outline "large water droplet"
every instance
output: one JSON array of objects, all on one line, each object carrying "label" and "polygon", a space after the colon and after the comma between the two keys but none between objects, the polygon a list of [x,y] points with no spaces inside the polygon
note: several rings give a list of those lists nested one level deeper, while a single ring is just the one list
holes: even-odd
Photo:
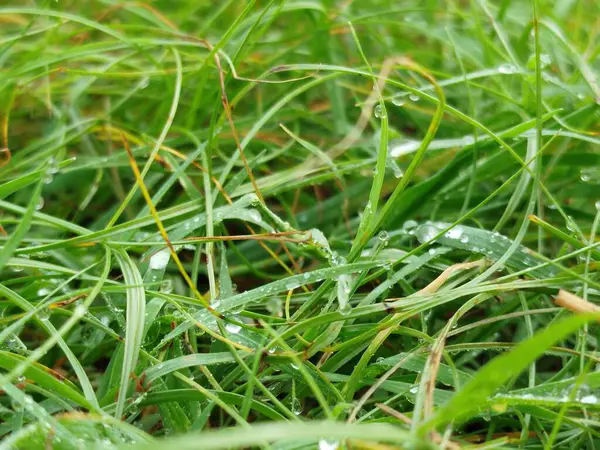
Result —
[{"label": "large water droplet", "polygon": [[540,60],[541,68],[545,68],[551,64],[552,63],[552,59],[551,58],[548,54],[544,53],[543,53],[541,54],[540,55]]},{"label": "large water droplet", "polygon": [[405,231],[409,231],[417,227],[418,225],[418,223],[414,220],[408,220],[403,224],[402,229]]},{"label": "large water droplet", "polygon": [[171,279],[165,279],[161,282],[160,286],[160,290],[162,293],[169,294],[172,292],[173,288],[173,284]]},{"label": "large water droplet", "polygon": [[410,100],[414,102],[418,102],[420,100],[420,96],[416,94],[410,94],[409,97]]},{"label": "large water droplet", "polygon": [[293,414],[299,416],[302,412],[302,407],[300,402],[297,398],[293,398],[291,402],[291,410]]},{"label": "large water droplet", "polygon": [[580,177],[583,182],[590,184],[600,184],[600,168],[594,167],[590,168],[585,168],[580,171]]},{"label": "large water droplet", "polygon": [[267,301],[265,306],[267,310],[270,314],[275,315],[280,317],[282,314],[282,302],[280,298],[274,297],[276,298],[272,298]]},{"label": "large water droplet", "polygon": [[517,72],[517,68],[512,64],[508,63],[504,64],[503,64],[498,67],[498,71],[503,74],[512,74]]},{"label": "large water droplet", "polygon": [[241,330],[241,326],[231,323],[227,323],[225,326],[225,328],[229,333],[236,334]]},{"label": "large water droplet", "polygon": [[385,119],[386,117],[386,112],[382,105],[378,104],[379,105],[376,105],[374,109],[374,113],[375,117],[381,119]]},{"label": "large water droplet", "polygon": [[458,239],[462,236],[463,232],[463,231],[462,227],[458,226],[457,226],[445,232],[445,237],[452,239]]},{"label": "large water droplet", "polygon": [[337,288],[337,294],[340,311],[341,312],[346,309],[346,307],[349,303],[349,295],[351,291],[351,276],[347,274],[343,274],[338,277]]},{"label": "large water droplet", "polygon": [[392,98],[392,104],[396,106],[400,107],[405,105],[406,101],[404,96],[398,96]]},{"label": "large water droplet", "polygon": [[47,307],[43,307],[38,311],[37,316],[40,319],[45,320],[49,318],[51,314],[50,309]]},{"label": "large water droplet", "polygon": [[423,224],[417,228],[416,232],[416,236],[418,240],[421,244],[426,243],[430,241],[438,234],[439,230],[434,226],[430,224]]},{"label": "large water droplet", "polygon": [[167,265],[169,261],[170,257],[170,252],[168,248],[164,248],[153,255],[150,259],[149,266],[151,269],[160,270],[164,269]]},{"label": "large water droplet", "polygon": [[318,446],[319,450],[337,450],[339,443],[338,441],[330,441],[325,439],[321,439],[320,441],[319,439]]},{"label": "large water droplet", "polygon": [[386,230],[381,230],[378,234],[377,236],[380,241],[387,241],[389,237],[389,236]]}]

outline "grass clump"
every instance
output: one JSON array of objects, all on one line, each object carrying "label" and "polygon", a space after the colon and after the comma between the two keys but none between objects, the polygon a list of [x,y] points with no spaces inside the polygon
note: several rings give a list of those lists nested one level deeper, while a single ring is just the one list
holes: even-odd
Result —
[{"label": "grass clump", "polygon": [[0,226],[1,448],[45,449],[108,448],[318,448],[322,450],[349,448],[599,448],[600,392],[598,341],[600,169],[597,3],[586,1],[375,1],[103,2],[24,2],[0,7]]}]

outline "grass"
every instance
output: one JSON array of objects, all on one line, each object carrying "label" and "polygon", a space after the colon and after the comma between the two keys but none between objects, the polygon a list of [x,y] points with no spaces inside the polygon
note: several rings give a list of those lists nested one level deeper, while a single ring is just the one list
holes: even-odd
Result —
[{"label": "grass", "polygon": [[600,115],[598,3],[589,0],[311,1],[51,2],[18,2],[0,7],[0,324],[0,448],[299,449],[481,448],[556,449],[600,448],[599,306]]}]

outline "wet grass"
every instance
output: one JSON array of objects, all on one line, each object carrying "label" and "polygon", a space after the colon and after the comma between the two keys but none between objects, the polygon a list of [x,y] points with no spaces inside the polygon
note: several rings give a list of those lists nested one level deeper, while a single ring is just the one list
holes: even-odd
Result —
[{"label": "wet grass", "polygon": [[598,343],[600,172],[599,6],[594,1],[381,1],[105,2],[22,2],[0,7],[0,322],[0,420],[1,448],[46,449],[107,448],[214,449],[259,447],[276,449],[397,448],[600,448],[600,381]]}]

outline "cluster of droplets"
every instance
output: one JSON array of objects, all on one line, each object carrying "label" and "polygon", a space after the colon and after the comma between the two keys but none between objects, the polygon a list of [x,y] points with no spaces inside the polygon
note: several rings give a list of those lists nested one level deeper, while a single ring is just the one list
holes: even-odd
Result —
[{"label": "cluster of droplets", "polygon": [[44,184],[50,184],[53,180],[55,175],[58,171],[58,165],[54,157],[52,157],[49,161],[44,176],[43,180]]},{"label": "cluster of droplets", "polygon": [[[391,98],[391,102],[394,106],[401,107],[405,106],[407,97],[411,102],[418,102],[421,98],[417,93],[412,93],[400,92],[395,95]],[[376,118],[383,119],[387,118],[387,114],[385,108],[381,104],[377,104],[374,109],[374,114]]]}]

